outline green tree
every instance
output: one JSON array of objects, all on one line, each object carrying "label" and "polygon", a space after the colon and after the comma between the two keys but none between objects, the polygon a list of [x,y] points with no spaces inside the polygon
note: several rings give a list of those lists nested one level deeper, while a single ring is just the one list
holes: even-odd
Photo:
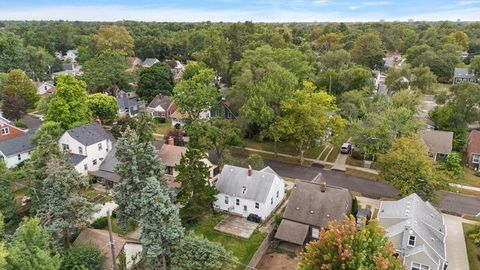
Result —
[{"label": "green tree", "polygon": [[463,176],[464,172],[464,169],[462,164],[462,160],[458,152],[453,152],[448,155],[448,156],[445,162],[444,166],[446,170],[452,173],[456,176],[459,177]]},{"label": "green tree", "polygon": [[59,158],[52,158],[47,166],[46,177],[43,181],[43,185],[39,192],[41,198],[37,212],[38,216],[45,220],[44,227],[52,236],[53,240],[66,247],[73,236],[89,224],[90,217],[93,211],[92,206],[86,199],[80,195],[80,191],[88,185],[87,179],[79,174],[67,160]]},{"label": "green tree", "polygon": [[16,35],[8,31],[0,30],[0,72],[8,72],[13,69],[20,69],[25,70],[27,69],[28,57],[26,50],[23,45],[21,39]]},{"label": "green tree", "polygon": [[34,84],[22,70],[17,69],[13,69],[7,74],[3,83],[3,89],[2,93],[4,101],[2,105],[3,114],[4,116],[13,120],[17,120],[25,114],[27,110],[34,107],[35,103],[38,99],[37,90]]},{"label": "green tree", "polygon": [[59,123],[51,121],[45,121],[47,122],[43,122],[41,126],[40,126],[32,137],[31,139],[36,145],[43,138],[48,135],[48,137],[49,135],[52,139],[57,140],[63,135],[65,131],[61,126]]},{"label": "green tree", "polygon": [[175,168],[179,173],[175,180],[181,184],[181,186],[177,201],[183,205],[180,214],[183,222],[186,223],[194,222],[207,211],[212,209],[213,203],[216,199],[215,195],[219,192],[210,183],[210,168],[206,165],[204,161],[207,157],[205,153],[198,149],[188,148],[186,152],[182,157],[179,164]]},{"label": "green tree", "polygon": [[140,73],[140,78],[139,78],[137,94],[144,100],[149,103],[156,95],[160,94],[169,96],[172,94],[173,86],[173,79],[171,70],[169,65],[161,62],[156,64],[149,68],[143,69]]},{"label": "green tree", "polygon": [[145,184],[141,192],[140,205],[140,227],[142,231],[140,239],[143,248],[142,252],[147,260],[148,265],[153,269],[169,269],[170,264],[181,239],[182,239],[184,232],[179,215],[178,210],[171,201],[166,185],[162,184],[158,181],[157,177],[152,174],[145,179]]},{"label": "green tree", "polygon": [[430,200],[435,198],[435,191],[446,186],[447,181],[446,177],[440,169],[438,164],[429,156],[426,146],[416,135],[398,138],[393,144],[392,148],[388,153],[381,155],[378,161],[378,165],[380,172],[380,177],[391,183],[395,187],[399,190],[402,195],[407,195],[412,193],[416,193],[425,200]]},{"label": "green tree", "polygon": [[91,243],[85,244],[75,244],[69,247],[63,256],[61,269],[69,270],[82,269],[97,270],[101,270],[105,259],[105,256],[101,252],[95,245]]},{"label": "green tree", "polygon": [[353,90],[351,91],[345,92],[340,96],[338,104],[340,110],[340,114],[345,118],[350,120],[361,119],[367,114],[367,109],[370,102],[368,96],[368,92],[363,90]]},{"label": "green tree", "polygon": [[[7,170],[3,159],[0,163],[0,208],[2,213],[0,222],[4,222],[4,218],[7,222],[13,218],[16,213],[16,203],[14,194],[11,191],[11,184],[7,177]],[[0,240],[2,233],[0,229]]]},{"label": "green tree", "polygon": [[61,259],[59,254],[55,254],[49,246],[49,238],[48,233],[44,231],[40,225],[40,220],[37,218],[31,218],[29,219],[25,219],[15,233],[12,241],[8,249],[7,261],[8,265],[7,269],[24,270],[36,269],[41,270],[55,270],[60,269]]},{"label": "green tree", "polygon": [[480,77],[480,55],[476,55],[478,56],[474,56],[470,63],[469,69],[474,72],[477,77]]},{"label": "green tree", "polygon": [[363,65],[372,69],[379,68],[383,66],[383,62],[384,53],[381,40],[377,34],[372,33],[368,33],[361,36],[357,38],[350,53],[354,62],[358,64]]},{"label": "green tree", "polygon": [[202,69],[190,79],[180,81],[174,88],[174,96],[173,98],[177,106],[177,108],[180,112],[185,114],[189,122],[191,122],[199,119],[202,112],[209,109],[217,103],[219,99],[219,93],[213,83],[214,73],[213,69]]},{"label": "green tree", "polygon": [[461,46],[464,51],[467,51],[469,46],[469,38],[467,34],[461,31],[454,31],[447,36],[447,41],[450,39],[452,39],[453,43],[457,44],[457,45]]},{"label": "green tree", "polygon": [[331,116],[328,114],[337,110],[335,102],[335,97],[329,95],[325,92],[315,92],[315,88],[312,83],[306,82],[302,89],[295,91],[291,97],[282,102],[282,117],[276,122],[284,131],[286,136],[297,145],[298,150],[301,163],[303,163],[303,158],[304,152],[315,144],[317,140],[325,138],[330,130],[337,135],[341,134],[345,124],[344,120],[339,116],[335,114]]},{"label": "green tree", "polygon": [[135,131],[138,136],[141,143],[149,143],[154,141],[154,135],[153,137],[154,129],[153,119],[151,115],[147,110],[143,109],[142,109],[139,114],[137,118],[137,121],[135,125]]},{"label": "green tree", "polygon": [[65,75],[67,76],[60,76],[57,80],[56,93],[49,103],[45,121],[51,121],[58,122],[63,129],[68,129],[92,122],[92,113],[88,106],[88,100],[86,90],[86,83],[72,76]]},{"label": "green tree", "polygon": [[86,61],[82,67],[83,73],[84,71],[83,77],[89,89],[94,92],[103,92],[105,91],[113,95],[120,89],[124,89],[128,87],[128,82],[129,76],[127,73],[128,64],[126,58],[120,51],[110,50],[105,50],[98,54],[97,56]]},{"label": "green tree", "polygon": [[319,236],[319,239],[307,244],[306,251],[303,255],[302,260],[299,266],[300,270],[327,269],[346,270],[367,269],[390,270],[399,270],[404,269],[400,260],[394,254],[396,253],[393,245],[385,234],[384,230],[376,219],[370,221],[367,226],[363,220],[359,228],[356,227],[355,218],[352,216],[345,218],[343,224],[339,224],[337,221],[330,222],[328,230],[322,229]]},{"label": "green tree", "polygon": [[94,93],[96,94],[89,95],[87,100],[88,106],[93,115],[99,117],[103,121],[111,122],[115,118],[118,113],[118,105],[115,97],[106,94],[100,93]]},{"label": "green tree", "polygon": [[94,37],[96,48],[98,52],[100,52],[108,49],[113,50],[118,50],[122,55],[126,56],[133,55],[134,39],[130,35],[126,27],[122,26],[114,25],[109,26],[105,25],[101,25]]},{"label": "green tree", "polygon": [[51,79],[51,73],[50,75],[51,68],[54,64],[55,58],[50,54],[43,48],[29,46],[25,49],[27,49],[29,68],[32,72],[32,78],[36,80],[46,80]]},{"label": "green tree", "polygon": [[215,70],[218,75],[225,76],[228,74],[229,64],[229,51],[230,41],[226,38],[216,29],[211,28],[202,33],[203,35],[203,45],[201,49],[197,51],[193,52],[193,56],[200,61],[204,62],[207,66]]},{"label": "green tree", "polygon": [[204,139],[208,144],[208,149],[210,149],[214,152],[218,159],[217,165],[221,167],[223,166],[224,162],[225,153],[228,146],[238,146],[243,144],[240,131],[230,120],[218,118],[214,118],[210,120],[210,124],[205,135]]},{"label": "green tree", "polygon": [[434,84],[437,82],[435,74],[431,72],[429,67],[426,67],[421,65],[421,66],[412,69],[412,78],[411,85],[414,89],[418,89],[419,90],[423,93],[431,93],[433,90]]},{"label": "green tree", "polygon": [[339,49],[341,50],[333,51],[329,51],[324,54],[320,57],[320,65],[325,69],[330,69],[339,70],[343,68],[347,67],[350,65],[351,57],[349,52],[343,49]]},{"label": "green tree", "polygon": [[174,270],[181,270],[185,269],[194,270],[223,270],[234,269],[234,263],[235,259],[232,254],[219,244],[208,240],[201,236],[197,236],[190,234],[181,240],[178,250],[173,257],[171,269]]}]

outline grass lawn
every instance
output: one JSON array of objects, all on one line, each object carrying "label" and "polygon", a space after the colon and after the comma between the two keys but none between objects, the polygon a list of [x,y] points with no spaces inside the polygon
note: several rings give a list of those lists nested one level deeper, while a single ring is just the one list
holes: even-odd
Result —
[{"label": "grass lawn", "polygon": [[165,123],[156,123],[155,126],[154,133],[162,134],[163,135],[167,135],[170,129],[171,131],[172,127],[171,123],[167,122]]},{"label": "grass lawn", "polygon": [[463,178],[459,180],[459,183],[473,186],[477,186],[480,187],[480,177],[474,175],[474,171],[470,169],[466,168],[465,171]]},{"label": "grass lawn", "polygon": [[[270,141],[262,141],[260,142],[253,139],[245,139],[245,147],[247,147],[267,151],[274,152],[274,142]],[[296,156],[298,156],[299,153],[295,145],[287,142],[280,142],[276,144],[278,153],[286,154]],[[321,145],[309,149],[304,153],[305,158],[317,158],[320,154],[324,147],[325,146]]]},{"label": "grass lawn", "polygon": [[[261,233],[256,229],[249,239],[245,239],[225,234],[214,230],[214,228],[223,218],[225,214],[210,214],[203,217],[198,223],[186,229],[198,235],[202,235],[209,240],[220,243],[235,256],[237,260],[244,264],[248,264],[251,258],[259,246],[266,236],[266,235]],[[238,269],[244,269],[244,266],[239,265]]]},{"label": "grass lawn", "polygon": [[359,160],[354,158],[350,156],[347,159],[346,164],[353,166],[360,167],[364,167],[364,162],[363,160]]},{"label": "grass lawn", "polygon": [[327,162],[335,162],[338,155],[339,155],[340,151],[340,146],[332,146],[334,147],[332,151],[328,157],[327,158]]},{"label": "grass lawn", "polygon": [[361,171],[356,169],[348,168],[346,170],[346,174],[347,174],[351,175],[356,176],[370,180],[377,181],[379,180],[379,176],[378,175],[367,172]]},{"label": "grass lawn", "polygon": [[91,187],[90,187],[82,192],[82,196],[86,198],[89,201],[95,203],[104,203],[112,200],[111,196],[103,192],[96,190]]},{"label": "grass lawn", "polygon": [[475,227],[475,225],[463,223],[463,227],[466,245],[469,264],[469,268],[472,269],[480,269],[480,247],[476,246],[473,241],[468,235]]}]

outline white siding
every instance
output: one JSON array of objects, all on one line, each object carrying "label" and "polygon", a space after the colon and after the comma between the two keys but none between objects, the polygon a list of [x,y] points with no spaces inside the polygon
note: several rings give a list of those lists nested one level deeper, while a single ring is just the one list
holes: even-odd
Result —
[{"label": "white siding", "polygon": [[[4,154],[0,152],[1,156],[4,160],[7,168],[12,168],[16,166],[20,163],[31,158],[31,152],[29,151],[28,151],[20,153],[9,156],[2,155]],[[18,155],[20,155],[20,160],[18,159]]]}]

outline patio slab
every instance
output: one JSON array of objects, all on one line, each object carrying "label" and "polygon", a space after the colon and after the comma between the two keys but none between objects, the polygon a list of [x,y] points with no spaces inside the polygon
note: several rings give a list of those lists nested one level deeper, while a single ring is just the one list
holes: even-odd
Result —
[{"label": "patio slab", "polygon": [[224,219],[213,228],[216,230],[228,234],[248,239],[252,234],[259,224],[249,221],[242,217],[230,215],[226,215]]}]

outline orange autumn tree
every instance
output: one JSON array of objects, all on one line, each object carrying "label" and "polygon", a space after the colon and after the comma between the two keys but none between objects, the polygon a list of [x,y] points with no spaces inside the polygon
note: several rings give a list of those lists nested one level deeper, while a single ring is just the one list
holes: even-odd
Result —
[{"label": "orange autumn tree", "polygon": [[379,224],[377,220],[372,220],[367,226],[364,221],[358,229],[353,216],[345,217],[344,221],[341,225],[334,221],[329,224],[329,229],[320,231],[319,239],[308,244],[298,269],[305,270],[321,269],[326,270],[350,270],[367,269],[390,270],[396,270],[405,269],[398,258],[394,256],[395,250],[392,244],[385,235],[383,229]]}]

